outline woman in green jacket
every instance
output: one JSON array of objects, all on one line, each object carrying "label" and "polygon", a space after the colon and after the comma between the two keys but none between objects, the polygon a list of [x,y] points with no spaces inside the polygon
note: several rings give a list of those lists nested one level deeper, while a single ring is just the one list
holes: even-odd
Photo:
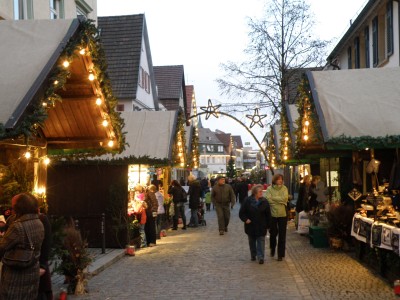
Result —
[{"label": "woman in green jacket", "polygon": [[278,237],[278,261],[282,261],[282,258],[285,257],[286,232],[287,222],[287,214],[288,192],[287,188],[283,184],[283,174],[274,174],[272,181],[272,185],[268,187],[266,193],[266,197],[270,205],[271,212],[270,237],[270,252],[272,258],[275,254],[277,243],[277,235]]}]

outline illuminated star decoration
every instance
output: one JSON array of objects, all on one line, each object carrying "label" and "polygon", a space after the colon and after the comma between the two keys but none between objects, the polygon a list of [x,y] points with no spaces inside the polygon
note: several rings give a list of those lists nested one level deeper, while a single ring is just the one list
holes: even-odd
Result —
[{"label": "illuminated star decoration", "polygon": [[261,121],[268,116],[266,115],[259,115],[259,110],[260,109],[256,108],[253,115],[246,115],[247,118],[251,119],[251,121],[250,128],[251,128],[256,124],[258,124],[262,129],[264,126]]},{"label": "illuminated star decoration", "polygon": [[206,112],[206,120],[212,115],[213,115],[217,118],[219,117],[218,114],[218,110],[221,105],[217,105],[213,106],[211,101],[209,98],[208,102],[208,106],[206,107],[201,107],[199,108],[205,112]]}]

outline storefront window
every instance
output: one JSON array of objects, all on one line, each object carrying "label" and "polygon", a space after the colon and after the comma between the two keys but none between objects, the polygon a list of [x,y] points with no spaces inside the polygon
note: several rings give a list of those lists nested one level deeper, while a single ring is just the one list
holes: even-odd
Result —
[{"label": "storefront window", "polygon": [[146,185],[149,180],[149,173],[148,175],[149,170],[149,166],[147,165],[129,165],[128,168],[128,190],[132,190],[138,184]]}]

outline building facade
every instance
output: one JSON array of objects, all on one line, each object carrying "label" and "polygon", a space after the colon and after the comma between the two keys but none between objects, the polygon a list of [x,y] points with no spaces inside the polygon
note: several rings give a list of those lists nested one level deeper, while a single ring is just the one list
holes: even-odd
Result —
[{"label": "building facade", "polygon": [[88,19],[97,20],[97,0],[52,0],[2,0],[0,7],[0,19],[12,20],[45,19],[72,19],[78,16],[86,16]]}]

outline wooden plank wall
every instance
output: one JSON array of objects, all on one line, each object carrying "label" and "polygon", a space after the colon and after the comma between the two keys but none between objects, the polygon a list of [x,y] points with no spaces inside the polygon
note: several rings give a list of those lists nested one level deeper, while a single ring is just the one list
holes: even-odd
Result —
[{"label": "wooden plank wall", "polygon": [[128,176],[127,165],[120,165],[116,166],[110,165],[51,165],[48,167],[47,188],[47,198],[49,206],[49,216],[57,216],[72,217],[79,222],[79,227],[83,236],[87,238],[89,243],[89,247],[101,247],[102,243],[101,226],[101,214],[106,212],[106,247],[115,248],[120,246],[124,247],[126,243],[126,238],[120,238],[120,244],[116,239],[112,227],[114,223],[110,214],[110,208],[112,201],[112,197],[109,190],[116,186],[124,193],[124,197],[127,202],[127,190]]}]

